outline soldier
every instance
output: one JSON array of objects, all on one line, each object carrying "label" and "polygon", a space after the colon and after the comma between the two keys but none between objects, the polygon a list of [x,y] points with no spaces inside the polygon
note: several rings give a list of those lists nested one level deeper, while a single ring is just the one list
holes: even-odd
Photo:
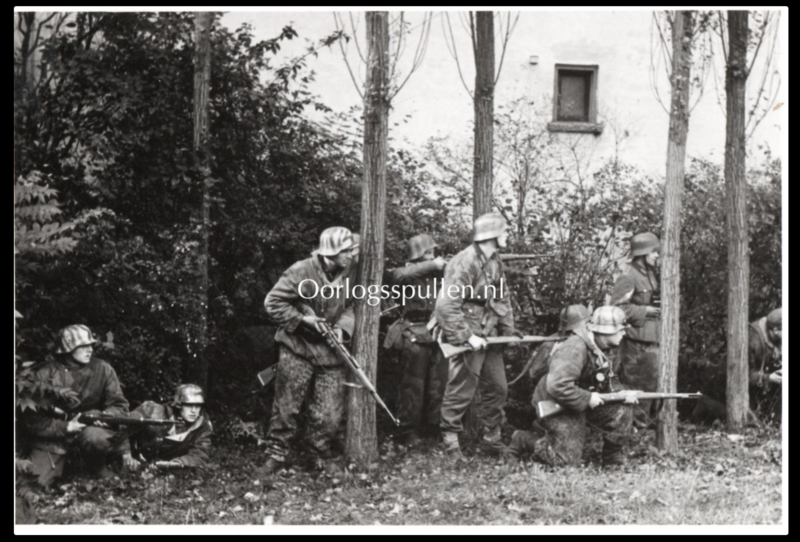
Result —
[{"label": "soldier", "polygon": [[[565,338],[571,334],[574,330],[585,327],[591,316],[588,309],[584,306],[580,304],[575,304],[562,309],[559,315],[559,329],[557,333],[550,336],[552,338]],[[554,349],[559,342],[557,341],[547,341],[538,347],[532,354],[525,368],[517,379],[512,384],[519,380],[526,371],[528,371],[531,381],[532,386],[536,386],[541,377],[547,374],[549,360]]]},{"label": "soldier", "polygon": [[448,365],[426,325],[431,318],[436,302],[433,293],[437,279],[441,279],[443,269],[446,263],[441,257],[435,257],[436,244],[430,235],[420,234],[408,240],[409,260],[405,266],[396,268],[390,272],[394,284],[414,287],[415,294],[406,300],[401,316],[387,331],[384,347],[400,349],[403,374],[398,390],[398,418],[402,424],[400,433],[406,445],[415,445],[419,440],[424,424],[428,424],[428,434],[434,434],[440,421],[442,398],[447,379]]},{"label": "soldier", "polygon": [[[660,292],[659,270],[658,265],[660,242],[654,234],[648,232],[632,236],[630,243],[630,255],[634,258],[628,273],[619,277],[615,284],[610,303],[623,309],[631,326],[621,344],[619,355],[620,359],[619,376],[621,383],[632,389],[650,392],[657,391],[659,367],[659,349],[661,325]],[[652,420],[649,414],[651,409],[651,401],[642,401],[640,406],[634,409],[634,425],[639,428],[647,427]]]},{"label": "soldier", "polygon": [[441,410],[441,429],[446,451],[454,461],[463,461],[457,436],[463,431],[462,419],[479,384],[481,401],[480,416],[485,431],[479,445],[481,450],[490,455],[505,455],[506,449],[501,439],[501,428],[504,421],[504,407],[507,395],[507,384],[501,347],[497,346],[487,347],[486,337],[501,335],[523,335],[514,328],[514,319],[498,249],[506,247],[507,235],[505,218],[496,213],[481,215],[474,223],[474,243],[455,256],[446,266],[443,284],[436,303],[435,314],[447,341],[451,344],[469,343],[473,351],[453,357],[449,363],[449,373]]},{"label": "soldier", "polygon": [[[124,433],[112,430],[99,421],[90,427],[77,421],[81,414],[127,416],[129,405],[123,394],[115,371],[109,364],[93,356],[93,347],[97,342],[89,328],[83,325],[70,325],[59,331],[59,342],[55,361],[46,362],[36,369],[36,377],[43,384],[61,389],[68,388],[73,396],[62,395],[50,411],[27,412],[22,419],[23,426],[30,439],[32,470],[41,485],[46,487],[63,474],[68,454],[76,459],[92,473],[106,478],[114,476],[106,464],[107,458],[121,455],[129,449]],[[127,468],[132,466],[128,459],[123,459]]]},{"label": "soldier", "polygon": [[[198,468],[207,466],[211,445],[212,425],[204,409],[204,394],[202,388],[194,384],[183,384],[178,386],[171,406],[148,401],[144,402],[132,412],[132,416],[139,416],[147,419],[166,420],[176,420],[180,423],[168,427],[160,426],[146,426],[131,435],[131,442],[135,454],[140,455],[147,461],[153,461],[158,468]],[[135,471],[140,463],[128,452],[129,461]]]},{"label": "soldier", "polygon": [[749,345],[749,363],[750,371],[749,378],[752,409],[771,419],[780,423],[781,419],[782,397],[782,313],[780,307],[770,312],[768,316],[761,318],[750,324]]},{"label": "soldier", "polygon": [[326,343],[316,323],[323,322],[330,324],[339,339],[350,339],[354,324],[353,310],[343,286],[350,270],[353,242],[352,233],[345,227],[333,227],[322,231],[319,248],[308,258],[297,262],[287,269],[266,297],[265,306],[268,313],[279,325],[275,340],[279,345],[279,359],[276,377],[275,398],[267,437],[268,445],[268,461],[259,471],[264,475],[272,474],[287,465],[290,443],[298,429],[298,415],[305,398],[309,395],[309,426],[305,432],[310,457],[309,466],[314,469],[323,469],[323,456],[329,455],[330,445],[342,417],[343,409],[345,366]]},{"label": "soldier", "polygon": [[[597,309],[588,325],[574,329],[571,336],[554,348],[549,364],[547,377],[541,378],[533,394],[533,405],[546,400],[555,401],[567,410],[549,417],[537,420],[534,426],[537,431],[514,431],[509,449],[510,456],[518,458],[525,452],[532,453],[537,460],[552,466],[581,465],[587,425],[600,429],[603,433],[603,466],[621,465],[625,462],[624,448],[632,419],[630,407],[622,403],[604,404],[599,394],[603,380],[596,378],[598,374],[607,375],[608,362],[604,353],[619,345],[625,334],[625,313],[618,307],[605,306]],[[625,399],[627,404],[637,403],[636,396]]]}]

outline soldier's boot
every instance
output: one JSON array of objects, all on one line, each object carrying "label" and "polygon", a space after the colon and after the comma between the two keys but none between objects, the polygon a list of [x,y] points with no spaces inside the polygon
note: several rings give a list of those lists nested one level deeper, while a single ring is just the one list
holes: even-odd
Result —
[{"label": "soldier's boot", "polygon": [[517,460],[527,453],[535,453],[535,444],[538,438],[537,435],[529,431],[516,430],[512,435],[511,442],[508,448],[509,459]]},{"label": "soldier's boot", "polygon": [[492,456],[498,456],[502,458],[506,457],[508,453],[508,449],[502,442],[501,437],[500,428],[496,427],[483,436],[479,444],[479,448],[484,454]]},{"label": "soldier's boot", "polygon": [[257,469],[256,470],[257,476],[264,477],[270,476],[282,469],[286,468],[288,465],[287,461],[279,459],[273,456],[270,456],[265,464]]},{"label": "soldier's boot", "polygon": [[453,432],[445,432],[442,433],[443,439],[443,444],[445,452],[451,462],[455,464],[467,462],[461,451],[458,439],[458,434]]},{"label": "soldier's boot", "polygon": [[620,467],[626,465],[626,457],[624,447],[620,445],[608,442],[604,442],[602,456],[602,464],[603,468],[607,468]]}]

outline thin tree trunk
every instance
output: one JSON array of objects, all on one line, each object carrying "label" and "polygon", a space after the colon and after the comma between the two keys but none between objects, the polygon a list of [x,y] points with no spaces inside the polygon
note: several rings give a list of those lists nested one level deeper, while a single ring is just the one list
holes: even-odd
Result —
[{"label": "thin tree trunk", "polygon": [[493,110],[495,67],[493,12],[477,12],[475,18],[475,53],[476,75],[474,98],[474,142],[473,183],[474,197],[473,218],[492,211],[493,160]]},{"label": "thin tree trunk", "polygon": [[207,382],[208,363],[206,358],[208,293],[209,286],[208,265],[209,258],[208,249],[210,222],[210,173],[208,169],[208,117],[210,82],[210,68],[211,60],[210,35],[212,12],[196,12],[195,17],[194,101],[194,123],[193,144],[196,166],[202,177],[202,199],[199,211],[194,218],[194,226],[199,238],[197,265],[197,307],[190,337],[189,351],[192,357],[189,373],[192,381],[206,388]]},{"label": "thin tree trunk", "polygon": [[[664,230],[662,238],[661,279],[662,316],[661,329],[659,390],[663,392],[673,393],[677,391],[677,377],[680,331],[679,319],[680,313],[680,246],[681,214],[687,137],[689,126],[689,104],[691,79],[693,11],[677,11],[672,27],[673,62],[671,76],[671,104],[669,134],[667,154],[664,211]],[[660,413],[657,426],[657,445],[659,449],[671,453],[677,452],[677,413],[675,401],[666,401]]]},{"label": "thin tree trunk", "polygon": [[[389,102],[388,94],[389,74],[389,39],[388,12],[366,12],[366,21],[368,48],[364,112],[365,121],[363,150],[364,176],[362,195],[360,264],[359,270],[360,282],[365,285],[381,285],[383,269],[385,209],[386,203],[386,172]],[[348,397],[348,417],[345,452],[348,459],[362,466],[378,460],[375,402],[366,390],[351,388]],[[378,331],[380,305],[370,306],[362,299],[356,301],[355,310],[354,355],[363,365],[364,372],[375,383],[377,371]]]},{"label": "thin tree trunk", "polygon": [[726,337],[727,341],[727,427],[730,432],[740,431],[746,423],[749,404],[747,344],[748,338],[748,317],[749,269],[747,191],[745,164],[745,92],[747,75],[748,11],[728,11],[729,58],[726,73],[726,106],[727,114],[725,160],[724,170],[726,187],[726,222],[728,234],[728,299]]}]

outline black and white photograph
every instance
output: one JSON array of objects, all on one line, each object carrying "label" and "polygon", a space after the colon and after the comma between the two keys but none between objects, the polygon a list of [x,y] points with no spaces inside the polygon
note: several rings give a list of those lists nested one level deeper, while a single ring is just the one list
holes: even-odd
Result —
[{"label": "black and white photograph", "polygon": [[788,534],[788,400],[782,320],[788,313],[788,8],[526,7],[16,7],[14,11],[14,428],[15,534]]}]

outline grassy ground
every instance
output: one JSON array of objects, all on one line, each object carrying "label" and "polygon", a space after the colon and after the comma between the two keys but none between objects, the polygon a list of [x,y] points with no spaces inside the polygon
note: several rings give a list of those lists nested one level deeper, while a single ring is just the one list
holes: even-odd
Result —
[{"label": "grassy ground", "polygon": [[776,524],[781,522],[781,447],[780,434],[751,432],[733,439],[722,432],[685,427],[681,429],[681,451],[676,457],[661,457],[652,445],[652,434],[641,436],[632,448],[629,464],[625,468],[604,472],[593,460],[584,468],[550,469],[530,463],[515,467],[501,465],[492,459],[477,457],[467,466],[454,469],[436,447],[410,450],[389,443],[382,446],[382,462],[369,471],[355,472],[333,462],[325,472],[313,474],[295,468],[261,480],[251,474],[265,459],[253,446],[218,445],[215,451],[216,468],[200,473],[146,471],[111,480],[70,479],[38,501],[38,524],[186,524],[403,525],[485,525]]}]

